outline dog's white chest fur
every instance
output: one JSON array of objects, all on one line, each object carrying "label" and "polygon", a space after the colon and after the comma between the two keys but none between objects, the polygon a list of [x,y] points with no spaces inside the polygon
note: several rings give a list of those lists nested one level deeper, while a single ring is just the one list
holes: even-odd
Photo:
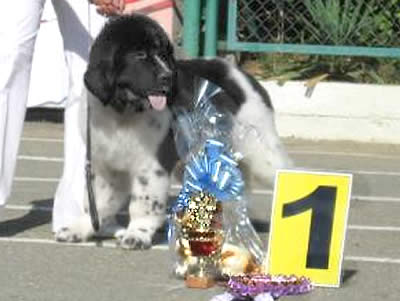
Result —
[{"label": "dog's white chest fur", "polygon": [[99,102],[94,102],[91,113],[92,131],[92,151],[97,154],[93,158],[101,158],[101,164],[105,164],[114,169],[119,171],[136,172],[144,169],[156,159],[157,152],[161,143],[165,137],[169,129],[171,120],[171,115],[168,110],[158,111],[154,110],[142,113],[135,113],[128,110],[122,114],[115,112],[111,107],[105,107]]}]

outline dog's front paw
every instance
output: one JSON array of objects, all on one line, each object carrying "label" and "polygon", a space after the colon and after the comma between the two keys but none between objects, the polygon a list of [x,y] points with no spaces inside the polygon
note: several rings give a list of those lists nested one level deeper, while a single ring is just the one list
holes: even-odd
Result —
[{"label": "dog's front paw", "polygon": [[62,228],[55,233],[55,240],[59,242],[64,242],[73,243],[82,242],[84,239],[82,234],[77,232],[72,231],[71,228],[65,227],[66,228]]},{"label": "dog's front paw", "polygon": [[149,249],[152,245],[152,240],[151,235],[148,230],[144,229],[128,229],[120,239],[119,243],[122,248],[127,249],[133,249],[140,250]]},{"label": "dog's front paw", "polygon": [[93,236],[94,232],[91,224],[91,220],[89,215],[84,215],[79,217],[75,222],[71,224],[61,228],[55,233],[55,240],[59,242],[66,242],[75,243],[89,240]]}]

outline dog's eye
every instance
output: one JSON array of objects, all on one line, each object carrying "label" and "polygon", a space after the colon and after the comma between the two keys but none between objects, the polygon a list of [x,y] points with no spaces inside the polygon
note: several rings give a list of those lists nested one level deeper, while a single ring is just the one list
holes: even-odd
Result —
[{"label": "dog's eye", "polygon": [[143,51],[138,51],[133,53],[133,57],[136,59],[146,59],[147,57],[147,53]]}]

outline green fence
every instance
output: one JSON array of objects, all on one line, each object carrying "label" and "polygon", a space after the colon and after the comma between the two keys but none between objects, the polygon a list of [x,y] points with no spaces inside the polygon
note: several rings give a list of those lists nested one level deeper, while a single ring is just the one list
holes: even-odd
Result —
[{"label": "green fence", "polygon": [[257,52],[277,52],[315,54],[388,57],[400,57],[400,0],[227,0],[229,13],[228,18],[227,50]]}]

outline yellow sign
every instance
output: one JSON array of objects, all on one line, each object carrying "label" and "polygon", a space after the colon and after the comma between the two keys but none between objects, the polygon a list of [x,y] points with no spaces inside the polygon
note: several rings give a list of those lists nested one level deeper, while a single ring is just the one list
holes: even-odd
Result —
[{"label": "yellow sign", "polygon": [[265,264],[266,270],[273,275],[284,274],[309,277],[315,285],[338,287],[340,283],[340,276],[351,191],[352,175],[347,174],[327,173],[282,170],[277,172],[275,186],[267,260]]}]

